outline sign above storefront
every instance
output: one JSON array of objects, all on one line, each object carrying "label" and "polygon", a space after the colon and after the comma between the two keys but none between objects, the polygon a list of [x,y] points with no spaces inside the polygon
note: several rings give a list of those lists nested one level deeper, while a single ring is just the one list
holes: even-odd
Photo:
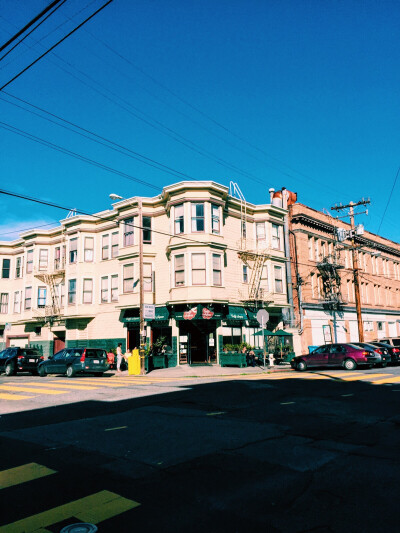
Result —
[{"label": "sign above storefront", "polygon": [[144,304],[143,307],[143,315],[145,320],[154,320],[155,318],[155,305],[151,304]]}]

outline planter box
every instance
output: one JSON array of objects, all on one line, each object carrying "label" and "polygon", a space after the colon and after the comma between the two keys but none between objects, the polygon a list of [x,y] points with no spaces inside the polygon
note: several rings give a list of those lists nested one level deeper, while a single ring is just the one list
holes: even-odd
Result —
[{"label": "planter box", "polygon": [[229,366],[237,366],[241,368],[243,367],[247,367],[246,354],[235,352],[221,352],[219,355],[220,367]]},{"label": "planter box", "polygon": [[152,358],[152,367],[153,369],[160,368],[167,368],[167,359],[165,354],[161,355],[154,355]]}]

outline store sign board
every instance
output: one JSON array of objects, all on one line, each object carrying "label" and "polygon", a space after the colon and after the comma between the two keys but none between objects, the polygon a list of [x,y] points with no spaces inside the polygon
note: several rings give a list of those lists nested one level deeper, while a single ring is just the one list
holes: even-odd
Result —
[{"label": "store sign board", "polygon": [[154,320],[155,318],[155,305],[151,304],[144,304],[143,307],[143,316],[145,320]]}]

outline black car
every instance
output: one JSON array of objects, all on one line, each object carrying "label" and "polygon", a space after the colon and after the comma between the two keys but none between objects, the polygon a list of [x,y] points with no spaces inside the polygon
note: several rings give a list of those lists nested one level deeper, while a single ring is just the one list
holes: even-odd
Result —
[{"label": "black car", "polygon": [[8,376],[14,375],[18,372],[30,372],[33,374],[38,374],[38,364],[45,358],[39,350],[32,348],[9,347],[0,352],[0,372],[4,372]]},{"label": "black car", "polygon": [[107,358],[107,354],[104,349],[94,348],[66,348],[51,356],[46,360],[41,362],[38,367],[38,372],[41,377],[51,374],[66,374],[68,378],[73,376],[78,373],[89,373],[100,376],[109,369]]},{"label": "black car", "polygon": [[352,343],[363,348],[370,349],[374,350],[376,352],[381,356],[381,360],[377,365],[377,366],[386,367],[389,362],[390,364],[391,360],[391,356],[387,349],[383,347],[379,347],[375,345],[375,343],[356,342]]},{"label": "black car", "polygon": [[393,364],[400,364],[400,349],[390,344],[389,344],[382,342],[378,342],[374,341],[370,343],[370,344],[375,346],[379,348],[386,349],[390,355],[391,357],[391,361],[389,361]]}]

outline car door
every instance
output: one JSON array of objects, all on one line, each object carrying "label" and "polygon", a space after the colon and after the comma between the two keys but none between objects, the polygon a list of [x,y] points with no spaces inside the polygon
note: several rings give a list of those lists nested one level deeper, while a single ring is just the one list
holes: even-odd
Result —
[{"label": "car door", "polygon": [[326,346],[321,346],[313,351],[312,353],[307,356],[307,366],[316,366],[320,367],[327,366],[328,364],[329,349],[329,345],[324,345]]},{"label": "car door", "polygon": [[335,344],[331,345],[330,350],[328,361],[328,365],[331,366],[341,366],[343,361],[345,357],[346,351],[344,346],[339,344]]},{"label": "car door", "polygon": [[62,372],[61,367],[62,369],[62,361],[65,357],[65,349],[62,350],[54,354],[52,357],[47,360],[46,365],[46,372],[50,374],[60,373]]}]

